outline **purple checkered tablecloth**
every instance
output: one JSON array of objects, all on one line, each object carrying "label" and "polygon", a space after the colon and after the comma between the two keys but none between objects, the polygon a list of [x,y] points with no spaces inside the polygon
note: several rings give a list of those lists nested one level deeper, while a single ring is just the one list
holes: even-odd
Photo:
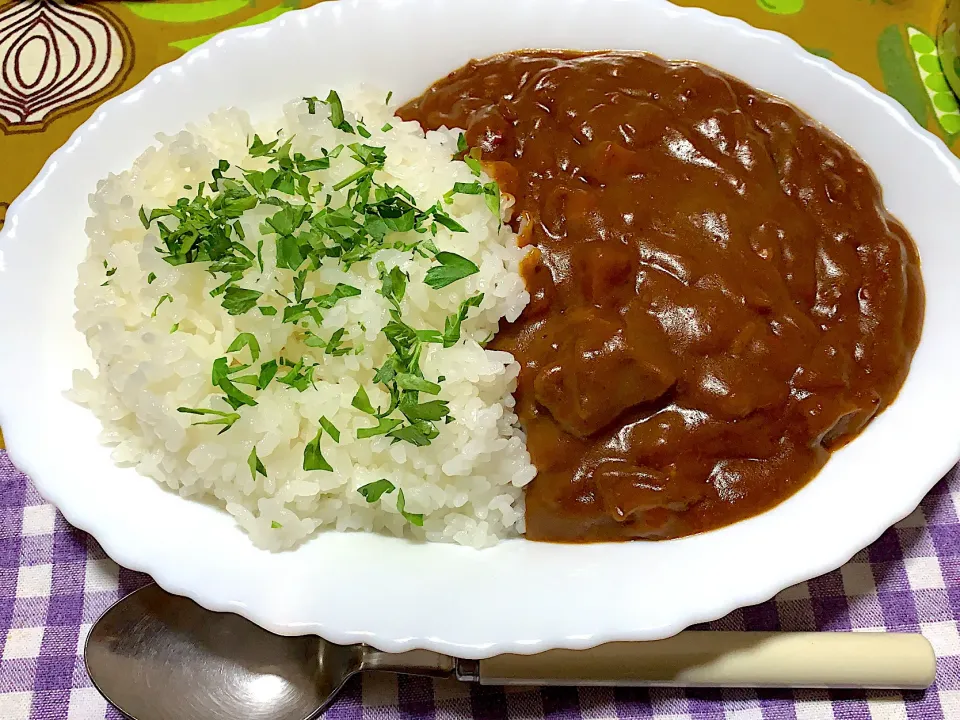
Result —
[{"label": "purple checkered tablecloth", "polygon": [[[879,720],[960,718],[960,468],[955,468],[926,498],[919,509],[838,570],[782,592],[771,602],[738,610],[710,626],[722,630],[881,630],[920,631],[932,642],[938,657],[937,684],[925,693],[822,691],[575,689],[499,689],[405,677],[373,676],[353,681],[327,715],[330,720],[387,720],[391,718],[494,720],[498,718],[565,719],[645,718],[671,720],[728,718],[732,720],[851,720],[870,717]],[[87,720],[122,717],[93,688],[82,663],[82,645],[91,625],[113,601],[147,582],[145,576],[120,568],[107,557],[93,538],[67,524],[0,452],[0,720]]]}]

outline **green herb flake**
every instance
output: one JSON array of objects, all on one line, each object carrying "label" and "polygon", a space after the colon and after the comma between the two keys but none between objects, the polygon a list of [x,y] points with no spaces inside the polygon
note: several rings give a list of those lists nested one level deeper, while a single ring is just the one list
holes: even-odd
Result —
[{"label": "green herb flake", "polygon": [[257,390],[264,390],[274,378],[279,370],[279,366],[276,360],[271,360],[262,364],[259,373],[256,384]]},{"label": "green herb flake", "polygon": [[209,420],[196,422],[192,425],[222,425],[226,426],[217,434],[225,433],[236,421],[240,419],[240,414],[233,412],[227,412],[209,409],[181,407],[177,407],[177,411],[181,413],[197,415],[211,415],[215,417]]},{"label": "green herb flake", "polygon": [[282,377],[277,378],[277,381],[298,390],[300,392],[304,392],[313,382],[313,375],[316,366],[308,366],[304,367],[304,361],[302,359],[295,364],[287,374]]},{"label": "green herb flake", "polygon": [[226,289],[222,305],[230,315],[241,315],[247,312],[255,306],[262,293],[259,291],[232,286]]},{"label": "green herb flake", "polygon": [[385,105],[388,105],[393,95],[393,91],[389,91],[386,96],[385,101]]},{"label": "green herb flake", "polygon": [[435,330],[417,330],[416,335],[418,340],[423,343],[443,344],[444,340],[443,334]]},{"label": "green herb flake", "polygon": [[456,182],[453,188],[444,195],[445,202],[452,202],[453,196],[457,194],[476,195],[481,195],[484,191],[482,184],[477,181],[469,183]]},{"label": "green herb flake", "polygon": [[294,297],[296,302],[299,303],[302,301],[303,293],[307,275],[307,270],[304,270],[296,275],[293,280],[294,288]]},{"label": "green herb flake", "polygon": [[484,296],[482,292],[466,299],[460,303],[457,313],[452,314],[447,317],[445,321],[445,327],[442,339],[443,344],[445,348],[451,347],[457,343],[461,336],[461,324],[467,318],[469,307],[478,307],[482,303]]},{"label": "green herb flake", "polygon": [[174,300],[170,294],[165,294],[160,297],[153,311],[152,310],[151,318],[155,318],[161,305],[167,301],[171,302]]},{"label": "green herb flake", "polygon": [[294,323],[309,314],[310,310],[308,306],[309,301],[289,305],[284,308],[282,323]]},{"label": "green herb flake", "polygon": [[429,423],[423,422],[421,423],[407,425],[390,432],[388,435],[396,441],[403,441],[416,446],[427,446],[439,434],[435,427]]},{"label": "green herb flake", "polygon": [[467,142],[464,133],[459,133],[457,141],[457,147],[458,153],[465,153],[468,149]]},{"label": "green herb flake", "polygon": [[351,297],[355,297],[361,295],[361,290],[355,287],[341,283],[338,283],[332,292],[325,295],[317,296],[313,298],[314,303],[319,307],[325,309],[331,309],[339,300]]},{"label": "green herb flake", "polygon": [[149,273],[147,277],[147,281],[148,285],[153,283],[157,278],[156,274],[152,272],[150,273]]},{"label": "green herb flake", "polygon": [[439,400],[434,400],[424,403],[416,403],[416,401],[401,401],[400,406],[401,411],[409,421],[414,422],[419,420],[431,422],[435,422],[446,418],[450,413],[447,401]]},{"label": "green herb flake", "polygon": [[177,332],[179,329],[179,323],[175,323],[177,324],[172,325],[171,330],[170,328],[169,334],[173,334]]},{"label": "green herb flake", "polygon": [[[227,358],[223,357],[214,361],[211,373],[211,382],[215,387],[219,387],[226,395],[227,402],[236,409],[242,405],[256,406],[257,402],[253,398],[242,391],[232,382],[229,376],[232,372],[228,365]],[[241,370],[249,366],[241,365],[236,370]]]},{"label": "green herb flake", "polygon": [[396,428],[401,425],[403,421],[399,419],[389,418],[380,418],[377,425],[371,428],[361,428],[357,430],[356,435],[357,439],[363,439],[380,435],[386,435]]},{"label": "green herb flake", "polygon": [[250,156],[255,158],[265,156],[269,154],[279,142],[279,139],[265,144],[255,133],[253,141],[248,150]]},{"label": "green herb flake", "polygon": [[402,389],[423,392],[434,395],[439,394],[441,387],[437,384],[426,380],[426,379],[407,373],[398,373],[396,376],[397,385]]},{"label": "green herb flake", "polygon": [[256,338],[253,334],[244,332],[238,335],[228,348],[226,352],[231,353],[237,352],[241,350],[245,347],[249,347],[251,354],[251,363],[256,363],[260,355],[261,350],[258,342]]},{"label": "green herb flake", "polygon": [[339,443],[340,439],[340,432],[333,423],[324,416],[321,416],[319,422],[322,429],[333,439],[335,443]]},{"label": "green herb flake", "polygon": [[278,312],[277,308],[270,306],[259,306],[258,308],[262,315],[267,316],[275,316]]},{"label": "green herb flake", "polygon": [[501,210],[499,185],[495,182],[491,182],[483,185],[485,203],[493,215],[500,221],[501,219]]},{"label": "green herb flake", "polygon": [[318,432],[315,438],[307,444],[304,451],[303,468],[306,471],[323,471],[332,472],[333,468],[324,457],[319,446],[323,432],[321,428]]},{"label": "green herb flake", "polygon": [[247,462],[251,472],[251,477],[255,482],[257,473],[267,477],[267,472],[265,467],[261,460],[258,458],[257,453],[256,446],[254,446],[248,458]]},{"label": "green herb flake", "polygon": [[393,126],[389,123],[385,123],[381,128],[381,132],[388,132],[393,129]]},{"label": "green herb flake", "polygon": [[377,413],[370,401],[367,393],[364,387],[360,385],[351,403],[353,407],[368,415],[376,415]]},{"label": "green herb flake", "polygon": [[325,354],[337,356],[341,356],[350,352],[353,348],[342,346],[342,339],[345,333],[345,328],[339,328],[332,334],[330,339],[326,342]]},{"label": "green herb flake", "polygon": [[397,508],[401,515],[410,523],[415,526],[422,527],[424,520],[423,514],[417,514],[406,512],[405,507],[406,506],[404,494],[402,489],[400,488],[397,500]]},{"label": "green herb flake", "polygon": [[379,480],[366,484],[358,488],[358,492],[366,499],[367,503],[373,503],[379,500],[385,494],[392,493],[396,488],[393,483],[386,479],[379,479]]},{"label": "green herb flake", "polygon": [[316,106],[319,101],[318,97],[312,96],[314,97],[303,97],[302,99],[306,102],[309,114],[313,115],[316,111]]},{"label": "green herb flake", "polygon": [[342,103],[338,94],[333,90],[331,90],[326,100],[331,110],[330,117],[331,124],[336,128],[348,133],[354,134],[354,129],[345,119]]},{"label": "green herb flake", "polygon": [[466,258],[452,252],[440,251],[435,257],[441,266],[430,268],[425,276],[424,283],[434,289],[439,289],[447,286],[459,280],[479,272],[478,266]]},{"label": "green herb flake", "polygon": [[378,262],[377,267],[381,284],[381,288],[377,292],[389,301],[398,313],[401,309],[401,302],[405,294],[406,285],[409,278],[397,265],[387,271],[384,262]]},{"label": "green herb flake", "polygon": [[276,521],[271,521],[271,528],[274,529],[280,529],[283,527],[282,524]]}]

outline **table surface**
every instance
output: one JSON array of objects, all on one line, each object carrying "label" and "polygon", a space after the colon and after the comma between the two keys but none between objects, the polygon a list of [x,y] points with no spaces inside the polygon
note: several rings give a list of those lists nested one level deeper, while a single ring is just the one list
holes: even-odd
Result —
[{"label": "table surface", "polygon": [[[482,688],[417,678],[373,677],[352,681],[327,718],[653,718],[660,719],[713,718],[806,720],[872,718],[880,720],[960,718],[960,466],[939,483],[918,509],[838,570],[782,592],[769,603],[738,610],[708,627],[723,630],[889,630],[921,632],[932,642],[939,658],[937,684],[925,693],[834,691],[539,689]],[[92,688],[81,658],[83,641],[93,622],[113,601],[147,582],[147,578],[113,564],[92,537],[68,525],[9,461],[0,434],[0,720],[121,718]],[[137,84],[152,68],[174,59],[221,29],[265,21],[316,0],[208,0],[169,2],[103,2],[83,4],[88,19],[114,40],[108,48],[94,48],[84,88],[68,97],[39,96],[52,77],[38,71],[42,58],[16,50],[47,25],[6,22],[29,12],[61,25],[63,14],[80,10],[62,5],[62,0],[0,0],[0,99],[9,98],[10,83],[39,80],[13,104],[0,103],[0,227],[9,204],[33,178],[45,160],[102,101]],[[942,0],[685,0],[679,4],[700,6],[788,34],[812,52],[828,58],[897,98],[920,123],[937,133],[960,155],[960,111],[935,71],[932,41]]]}]

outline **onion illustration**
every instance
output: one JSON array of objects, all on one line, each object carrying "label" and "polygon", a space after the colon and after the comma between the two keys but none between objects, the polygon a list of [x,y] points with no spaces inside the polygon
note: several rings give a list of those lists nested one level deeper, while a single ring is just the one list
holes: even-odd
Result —
[{"label": "onion illustration", "polygon": [[79,105],[110,86],[128,65],[121,31],[106,13],[94,6],[79,6],[56,0],[25,0],[9,4],[0,11],[0,123],[12,130],[26,130],[41,124],[56,111]]}]

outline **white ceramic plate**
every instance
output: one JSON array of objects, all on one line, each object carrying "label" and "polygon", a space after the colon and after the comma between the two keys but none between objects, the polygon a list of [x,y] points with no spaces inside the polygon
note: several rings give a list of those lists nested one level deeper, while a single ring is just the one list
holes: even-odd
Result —
[{"label": "white ceramic plate", "polygon": [[[345,0],[290,13],[264,26],[230,31],[149,76],[139,86],[104,105],[46,165],[36,180],[10,209],[0,246],[0,417],[12,458],[74,525],[91,532],[118,563],[151,574],[162,586],[212,609],[235,611],[278,633],[317,633],[337,642],[365,641],[392,652],[419,646],[475,658],[508,651],[526,653],[554,647],[581,648],[609,640],[656,639],[770,597],[783,588],[837,567],[908,513],[960,455],[957,309],[960,305],[960,166],[939,140],[917,126],[899,105],[833,65],[807,54],[788,38],[694,9],[681,9],[660,0]],[[130,470],[116,469],[95,439],[100,427],[91,414],[63,399],[73,368],[91,363],[84,341],[71,322],[77,265],[85,255],[86,197],[101,176],[127,168],[158,131],[173,132],[226,104],[261,112],[295,96],[323,93],[329,86],[368,81],[406,98],[473,57],[528,47],[632,49],[706,62],[797,104],[849,142],[877,172],[889,208],[909,229],[921,250],[928,301],[924,336],[900,398],[798,495],[760,517],[705,535],[670,542],[561,546],[515,540],[481,552],[450,545],[419,545],[374,535],[325,533],[292,553],[272,554],[255,549],[225,513],[183,500]]]}]

